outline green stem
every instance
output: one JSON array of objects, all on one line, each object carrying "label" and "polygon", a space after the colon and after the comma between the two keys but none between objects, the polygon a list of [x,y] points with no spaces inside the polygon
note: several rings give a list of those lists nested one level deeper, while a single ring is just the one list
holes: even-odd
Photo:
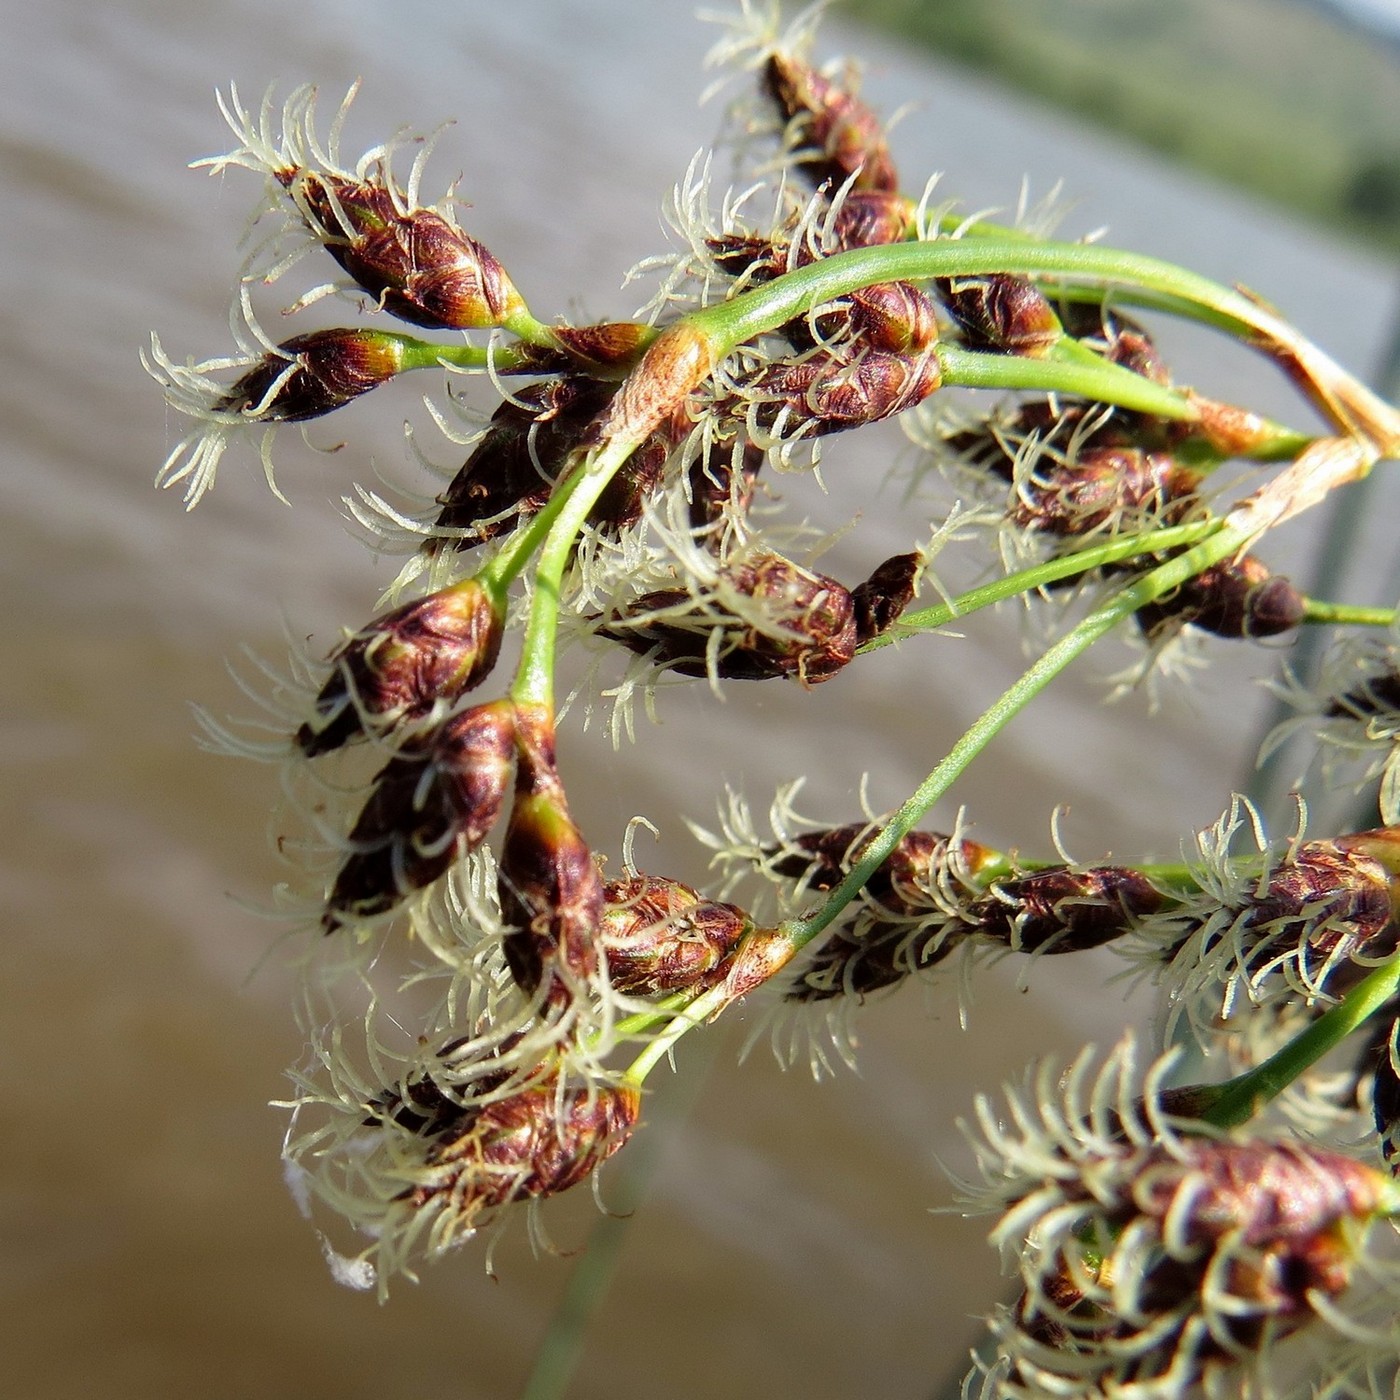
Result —
[{"label": "green stem", "polygon": [[448,344],[427,341],[399,333],[381,332],[401,345],[404,358],[401,372],[446,367],[468,370],[494,369],[497,373],[530,372],[534,358],[522,343],[484,346],[466,343]]},{"label": "green stem", "polygon": [[640,1085],[657,1064],[666,1059],[677,1042],[689,1031],[704,1024],[724,1009],[729,1000],[729,993],[725,983],[721,982],[672,1014],[666,1027],[648,1042],[626,1072],[626,1078]]},{"label": "green stem", "polygon": [[1386,628],[1392,627],[1396,621],[1396,609],[1343,604],[1308,598],[1305,602],[1305,610],[1303,619],[1304,623],[1366,626]]},{"label": "green stem", "polygon": [[692,314],[736,346],[805,312],[808,308],[875,283],[1005,273],[1055,278],[1069,286],[1090,282],[1101,298],[1105,291],[1138,291],[1170,299],[1182,309],[1238,335],[1266,334],[1272,339],[1281,328],[1280,319],[1244,294],[1156,258],[1097,245],[1000,237],[975,237],[892,244],[850,250],[817,261],[725,302]]},{"label": "green stem", "polygon": [[[533,580],[533,594],[523,636],[521,659],[509,694],[517,704],[537,704],[552,708],[559,598],[563,576],[573,553],[575,540],[608,482],[636,449],[638,442],[613,438],[587,457],[555,487],[550,504],[555,508],[545,525],[532,531],[532,541],[544,535]],[[511,559],[517,571],[522,560],[529,557],[524,546]]]},{"label": "green stem", "polygon": [[1222,1128],[1235,1127],[1247,1121],[1264,1105],[1337,1046],[1395,996],[1400,986],[1400,957],[1368,974],[1340,1003],[1330,1009],[1276,1053],[1250,1071],[1216,1087],[1210,1096],[1209,1105],[1199,1115],[1202,1120]]},{"label": "green stem", "polygon": [[942,385],[1006,391],[1029,390],[1070,395],[1178,421],[1195,421],[1200,413],[1186,396],[1097,357],[1055,358],[1026,357],[1005,353],[970,351],[948,345],[939,345],[936,352],[940,367]]},{"label": "green stem", "polygon": [[980,609],[1076,575],[1141,554],[1163,553],[1195,543],[1219,527],[1218,518],[1126,536],[1039,563],[968,591],[947,602],[902,615],[891,630],[863,644],[862,651],[871,651],[899,640],[903,636],[943,627]]}]

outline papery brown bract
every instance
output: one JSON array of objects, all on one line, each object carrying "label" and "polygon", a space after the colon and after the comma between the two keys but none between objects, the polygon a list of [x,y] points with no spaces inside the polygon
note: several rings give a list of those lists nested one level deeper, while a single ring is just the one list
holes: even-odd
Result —
[{"label": "papery brown bract", "polygon": [[916,551],[893,556],[879,564],[868,578],[851,590],[858,641],[862,644],[886,632],[906,609],[917,591],[917,582],[925,562],[922,554]]}]

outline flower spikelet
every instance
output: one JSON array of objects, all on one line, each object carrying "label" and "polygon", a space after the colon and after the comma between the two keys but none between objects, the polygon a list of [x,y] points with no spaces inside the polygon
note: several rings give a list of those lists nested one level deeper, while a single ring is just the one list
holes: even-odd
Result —
[{"label": "flower spikelet", "polygon": [[1143,916],[1159,912],[1167,903],[1166,897],[1140,872],[1122,866],[1077,867],[1062,865],[994,882],[986,893],[969,903],[963,917],[986,939],[992,939],[1017,952],[1044,954],[1080,951],[1099,946],[1127,934]]},{"label": "flower spikelet", "polygon": [[377,1283],[382,1296],[396,1271],[410,1275],[417,1258],[435,1259],[469,1240],[504,1207],[554,1196],[584,1181],[627,1141],[640,1115],[640,1094],[635,1085],[592,1080],[546,1064],[530,1074],[476,1078],[469,1097],[438,1090],[431,1081],[377,1092],[365,1084],[341,1083],[339,1096],[307,1090],[297,1101],[285,1153],[299,1193],[320,1199],[375,1240],[359,1259],[360,1270],[339,1269],[341,1277]]},{"label": "flower spikelet", "polygon": [[[788,1000],[811,1002],[846,996],[858,999],[941,963],[973,930],[960,914],[964,888],[994,854],[969,838],[914,830],[902,837],[864,886],[853,914],[820,948],[787,993]],[[800,881],[802,888],[823,892],[837,885],[860,859],[876,829],[870,824],[853,824],[796,835],[784,850],[771,852],[772,873]]]},{"label": "flower spikelet", "polygon": [[[399,337],[366,329],[331,329],[295,336],[275,346],[254,328],[257,345],[249,345],[239,326],[234,329],[244,349],[237,355],[181,364],[169,358],[156,337],[143,361],[148,371],[163,387],[168,405],[199,423],[171,452],[157,475],[156,484],[165,489],[185,482],[185,505],[191,510],[211,487],[222,456],[236,438],[252,435],[258,438],[265,476],[276,493],[270,451],[272,435],[277,424],[308,421],[328,414],[393,378],[404,366],[404,345]],[[240,373],[231,386],[220,377],[230,369]],[[251,328],[251,308],[243,308]]]},{"label": "flower spikelet", "polygon": [[[1267,847],[1252,809],[1238,800],[1220,822],[1198,836],[1200,895],[1144,923],[1142,930],[1148,948],[1169,965],[1166,977],[1173,1005],[1172,1024],[1183,1014],[1206,1040],[1225,1025],[1240,1002],[1257,1007],[1295,999],[1308,1006],[1331,1003],[1371,968],[1394,957],[1399,946],[1393,889],[1398,837],[1391,828],[1307,842],[1298,837],[1280,849]],[[1232,844],[1246,826],[1253,830],[1258,856],[1231,855]]]},{"label": "flower spikelet", "polygon": [[737,905],[705,899],[695,889],[677,880],[638,873],[605,884],[600,934],[610,982],[615,992],[640,997],[659,996],[682,990],[703,990],[724,975],[726,960],[753,923]]},{"label": "flower spikelet", "polygon": [[[306,234],[329,253],[358,286],[375,298],[376,307],[412,324],[437,329],[469,329],[503,325],[525,305],[501,265],[487,249],[461,231],[447,208],[420,205],[419,189],[432,142],[423,140],[406,184],[398,182],[389,165],[396,146],[405,144],[405,137],[367,152],[351,169],[342,164],[339,149],[341,131],[358,85],[347,94],[324,141],[317,131],[315,88],[295,89],[279,113],[269,91],[256,118],[243,107],[235,90],[220,99],[221,110],[242,145],[228,154],[197,162],[217,173],[234,165],[268,174],[274,187],[283,190]],[[265,276],[269,281],[294,259],[286,257]]]},{"label": "flower spikelet", "polygon": [[403,605],[375,619],[348,640],[332,657],[332,672],[315,699],[315,715],[299,727],[295,740],[308,757],[328,752],[355,738],[421,720],[436,708],[447,706],[481,681],[494,666],[501,642],[503,618],[485,588],[471,579],[453,587]]},{"label": "flower spikelet", "polygon": [[978,1131],[970,1134],[987,1185],[978,1205],[1003,1211],[991,1239],[1015,1265],[1024,1293],[991,1322],[1000,1360],[985,1369],[984,1395],[1177,1397],[1202,1383],[1209,1394],[1252,1395],[1276,1343],[1310,1325],[1345,1326],[1337,1301],[1351,1284],[1361,1233],[1384,1205],[1384,1174],[1338,1153],[1290,1142],[1226,1137],[1162,1116],[1155,1087],[1165,1066],[1154,1067],[1144,1096],[1136,1091],[1131,1041],[1124,1041],[1095,1074],[1087,1051],[1061,1076],[1042,1064],[1028,1096],[1010,1095],[1004,1112],[985,1099],[977,1105]]},{"label": "flower spikelet", "polygon": [[329,893],[323,922],[328,931],[355,918],[372,918],[396,908],[408,894],[435,881],[459,857],[479,846],[500,815],[510,778],[515,738],[515,709],[508,701],[499,701],[455,713],[427,733],[417,734],[380,772],[347,840],[348,852]]},{"label": "flower spikelet", "polygon": [[808,685],[827,680],[853,659],[858,641],[855,605],[850,591],[834,579],[810,571],[775,553],[758,552],[735,558],[713,571],[710,589],[700,594],[685,588],[653,590],[634,600],[624,611],[604,621],[597,631],[638,653],[650,656],[657,665],[683,675],[752,680],[791,676]]},{"label": "flower spikelet", "polygon": [[563,1005],[578,999],[595,986],[602,963],[600,927],[604,908],[604,887],[596,860],[569,813],[563,786],[555,764],[555,740],[552,718],[536,707],[517,708],[517,785],[498,867],[502,913],[513,929],[504,942],[507,961],[518,985],[529,994],[541,990],[550,1004]]}]

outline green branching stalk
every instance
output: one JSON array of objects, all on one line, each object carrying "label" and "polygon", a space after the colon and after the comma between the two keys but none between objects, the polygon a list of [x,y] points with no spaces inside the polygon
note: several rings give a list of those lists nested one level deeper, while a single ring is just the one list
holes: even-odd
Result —
[{"label": "green branching stalk", "polygon": [[[271,443],[283,427],[326,416],[398,375],[424,370],[526,378],[424,512],[362,490],[355,517],[386,546],[416,551],[394,587],[426,586],[346,637],[308,698],[283,682],[268,709],[292,729],[240,747],[287,762],[287,792],[340,865],[307,869],[326,999],[343,978],[362,1002],[366,958],[406,934],[405,1000],[435,977],[448,989],[420,1034],[380,1037],[371,1016],[362,1067],[338,1024],[318,1033],[313,1071],[299,1070],[287,1156],[309,1191],[374,1242],[342,1272],[386,1279],[465,1241],[498,1212],[575,1187],[627,1142],[643,1117],[642,1084],[684,1037],[778,976],[800,950],[834,933],[787,991],[794,1003],[863,997],[977,946],[1069,954],[1128,936],[1179,975],[1177,1009],[1206,1038],[1239,990],[1218,963],[1257,935],[1264,954],[1372,966],[1392,949],[1400,910],[1400,825],[1273,847],[1257,829],[1254,855],[1231,856],[1244,803],[1197,838],[1200,860],[1126,866],[1039,862],[917,828],[996,738],[1068,667],[1132,618],[1155,645],[1181,626],[1245,641],[1311,627],[1395,629],[1396,610],[1305,597],[1252,551],[1256,541],[1400,453],[1400,416],[1251,294],[1144,255],[936,215],[906,198],[879,120],[833,74],[763,35],[764,93],[789,140],[770,228],[730,201],[716,218],[678,198],[686,240],[656,298],[669,321],[546,325],[527,306],[500,263],[443,208],[420,206],[373,152],[349,174],[315,136],[310,89],[251,113],[233,96],[224,107],[240,146],[209,164],[259,170],[291,193],[300,219],[367,298],[365,305],[451,343],[369,326],[316,331],[209,361],[173,361],[154,339],[145,363],[192,427],[156,475],[197,505],[231,444],[251,441],[275,492]],[[621,877],[571,819],[557,756],[553,693],[565,593],[605,603],[577,631],[631,648],[647,667],[727,683],[790,679],[793,704],[858,654],[946,627],[1009,598],[1048,603],[1065,580],[1088,580],[1062,633],[966,730],[887,820],[795,829],[780,799],[766,842],[737,797],[714,843],[725,868],[745,862],[804,901],[792,917],[757,926],[761,910],[637,867],[626,839]],[[1140,1224],[1104,1219],[1081,1231],[1082,1255],[1049,1251],[1021,1306],[997,1320],[999,1359],[976,1384],[999,1400],[1047,1385],[1068,1398],[1140,1388],[1176,1400],[1216,1365],[1240,1370],[1277,1321],[1290,1331],[1346,1284],[1334,1220],[1247,1254],[1173,1256],[1149,1196],[1122,1182]],[[768,508],[749,508],[797,439],[856,429],[914,407],[944,387],[1033,396],[946,437],[945,449],[1023,488],[1000,522],[1032,565],[910,612],[923,557],[910,545],[849,587],[785,556],[810,521],[766,531]],[[1023,1175],[1030,1195],[1009,1205],[1006,1245],[1037,1238],[1022,1210],[1057,1197],[1037,1133],[1079,1135],[1087,1170],[1152,1170],[1173,1234],[1211,1191],[1229,1208],[1288,1216],[1294,1191],[1330,1187],[1285,1144],[1255,1182],[1256,1144],[1202,1130],[1190,1159],[1157,1152],[1148,1123],[1132,1152],[1118,1151],[1135,1069],[1125,1048],[1081,1104],[1033,1105],[987,1135],[1014,1171],[986,1171],[994,1195]],[[1113,317],[1121,307],[1188,318],[1268,356],[1328,426],[1310,434],[1174,383],[1147,329]],[[1265,1062],[1226,1083],[1165,1091],[1166,1110],[1233,1130],[1400,997],[1400,958],[1391,958]],[[1318,693],[1319,734],[1381,779],[1381,819],[1395,824],[1400,662],[1365,635]],[[587,1292],[604,1284],[618,1239],[611,1230],[581,1271],[532,1394],[559,1390],[580,1338]],[[1226,462],[1255,462],[1252,494],[1212,515],[1201,482]],[[1400,1209],[1400,1192],[1356,1162],[1344,1214]],[[357,743],[374,756],[365,786],[342,792],[331,753]],[[521,650],[507,696],[477,700],[507,641]],[[1377,1130],[1389,1150],[1400,1136],[1378,1069]],[[490,559],[472,574],[468,551],[490,541]],[[238,305],[255,332],[249,275]]]},{"label": "green branching stalk", "polygon": [[1400,958],[1395,958],[1368,974],[1340,1003],[1328,1010],[1286,1045],[1258,1065],[1234,1079],[1199,1091],[1206,1106],[1199,1113],[1201,1120],[1224,1129],[1241,1125],[1345,1040],[1391,1000],[1400,988]]},{"label": "green branching stalk", "polygon": [[[543,536],[532,580],[533,594],[523,639],[522,657],[509,694],[517,704],[538,704],[552,710],[560,589],[579,533],[608,482],[634,452],[639,442],[614,439],[581,460],[575,469],[557,484],[551,498],[552,511],[542,524],[537,521],[530,543]],[[511,560],[513,566],[526,556],[523,551]]]}]

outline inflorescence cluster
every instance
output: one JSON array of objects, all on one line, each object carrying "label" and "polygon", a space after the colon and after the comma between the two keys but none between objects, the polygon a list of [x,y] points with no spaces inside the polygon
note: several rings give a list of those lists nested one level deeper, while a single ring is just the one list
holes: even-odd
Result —
[{"label": "inflorescence cluster", "polygon": [[[638,320],[581,325],[539,321],[499,259],[462,229],[455,200],[422,201],[429,144],[401,138],[347,165],[338,149],[349,98],[323,131],[312,88],[250,110],[233,91],[221,103],[237,146],[205,167],[250,169],[265,182],[232,318],[236,355],[180,364],[153,341],[147,367],[193,424],[157,478],[198,504],[235,441],[254,441],[272,489],[275,439],[415,370],[448,376],[435,416],[461,461],[418,506],[357,487],[350,509],[405,565],[381,610],[320,663],[301,656],[269,679],[270,733],[209,724],[214,740],[283,765],[289,812],[279,843],[300,872],[285,901],[306,935],[308,1060],[295,1070],[286,1152],[294,1188],[362,1231],[362,1249],[330,1252],[343,1279],[381,1287],[498,1218],[589,1179],[637,1127],[644,1079],[680,1038],[767,985],[788,1008],[831,1014],[969,958],[1058,956],[1111,945],[1163,989],[1169,1045],[1187,1038],[1229,1077],[1183,1085],[1170,1052],[1139,1073],[1131,1043],[1059,1070],[1043,1065],[1006,1101],[980,1100],[969,1131],[981,1170],[967,1201],[1000,1216],[992,1234],[1022,1289],[995,1317],[968,1393],[990,1396],[1253,1394],[1273,1386],[1351,1395],[1387,1390],[1400,1348],[1394,1272],[1380,1246],[1400,1205],[1400,764],[1400,661],[1391,614],[1310,599],[1257,554],[1263,536],[1400,451],[1400,417],[1252,297],[1151,258],[964,216],[905,185],[880,120],[858,95],[853,68],[814,61],[814,11],[787,29],[746,2],[716,56],[755,90],[730,111],[753,177],[742,195],[712,195],[712,161],[697,158],[671,202],[676,246],[649,266],[660,287]],[[565,644],[621,660],[620,694],[651,697],[659,677],[820,685],[880,647],[1010,598],[1060,618],[1057,635],[895,812],[824,827],[798,819],[781,792],[766,826],[732,793],[713,833],[717,886],[708,892],[635,864],[630,831],[613,877],[572,815],[557,756],[555,658]],[[1134,632],[1152,657],[1185,636],[1276,638],[1318,624],[1348,625],[1321,678],[1282,681],[1298,713],[1275,740],[1309,734],[1327,779],[1381,792],[1373,829],[1272,843],[1241,799],[1172,866],[1034,862],[920,822],[1012,715],[1101,637]],[[811,530],[783,520],[773,475],[815,463],[824,438],[900,414],[932,467],[974,499],[855,581],[810,567]],[[1177,383],[1141,314],[1201,321],[1272,359],[1326,426],[1305,434]],[[272,340],[254,316],[254,290],[328,254],[337,277],[296,302],[348,295],[362,313],[354,324]],[[937,548],[980,542],[994,570],[973,592],[915,606]],[[501,396],[490,418],[473,424],[454,387],[463,373],[487,378]],[[1242,461],[1265,484],[1238,500],[1215,486],[1217,469]],[[1296,1341],[1319,1349],[1312,1372],[1284,1354]]]}]

